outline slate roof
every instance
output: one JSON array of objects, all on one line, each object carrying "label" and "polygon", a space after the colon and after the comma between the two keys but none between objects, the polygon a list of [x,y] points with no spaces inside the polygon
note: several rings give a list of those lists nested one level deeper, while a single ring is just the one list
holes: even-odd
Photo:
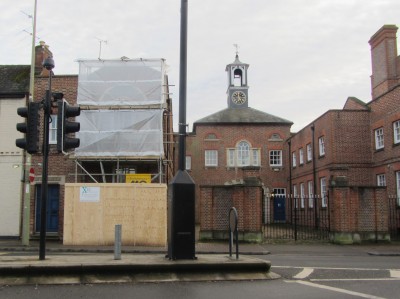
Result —
[{"label": "slate roof", "polygon": [[291,125],[294,123],[288,120],[251,108],[247,107],[245,108],[227,108],[196,121],[194,124],[194,128],[198,125],[205,124],[262,124],[270,124]]},{"label": "slate roof", "polygon": [[0,65],[0,98],[8,97],[10,98],[15,97],[19,97],[29,92],[30,70],[30,65]]}]

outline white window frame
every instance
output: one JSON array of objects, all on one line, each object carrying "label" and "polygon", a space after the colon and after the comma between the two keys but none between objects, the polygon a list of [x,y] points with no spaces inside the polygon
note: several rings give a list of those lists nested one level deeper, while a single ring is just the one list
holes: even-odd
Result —
[{"label": "white window frame", "polygon": [[234,148],[230,148],[228,149],[227,150],[227,166],[230,167],[235,167],[236,163],[236,157],[235,159],[236,151]]},{"label": "white window frame", "polygon": [[386,179],[385,174],[377,174],[376,176],[377,182],[377,186],[386,186]]},{"label": "white window frame", "polygon": [[394,144],[399,144],[400,142],[400,120],[398,120],[393,123],[393,124]]},{"label": "white window frame", "polygon": [[295,201],[295,206],[296,210],[298,208],[298,204],[297,191],[297,185],[293,185],[293,197]]},{"label": "white window frame", "polygon": [[218,166],[218,151],[216,150],[205,150],[205,166],[208,167],[214,167]]},{"label": "white window frame", "polygon": [[375,139],[375,148],[376,150],[383,149],[384,147],[384,132],[383,127],[379,127],[381,128],[375,129],[374,133]]},{"label": "white window frame", "polygon": [[308,162],[312,161],[312,149],[311,144],[307,144],[306,146],[307,154],[307,160]]},{"label": "white window frame", "polygon": [[252,148],[251,149],[251,165],[254,166],[260,166],[260,149]]},{"label": "white window frame", "polygon": [[292,167],[296,167],[297,165],[297,163],[296,152],[292,152]]},{"label": "white window frame", "polygon": [[326,179],[327,178],[324,177],[320,178],[321,196],[321,206],[324,208],[328,207],[327,206],[327,192]]},{"label": "white window frame", "polygon": [[322,136],[318,138],[319,148],[319,154],[320,156],[324,156],[325,154],[325,140],[324,136]]},{"label": "white window frame", "polygon": [[248,166],[250,165],[250,145],[248,142],[244,141],[240,141],[237,145],[236,147],[237,155],[237,164],[239,167]]},{"label": "white window frame", "polygon": [[309,205],[308,203],[309,208],[313,208],[314,204],[314,200],[312,199],[314,199],[313,190],[313,181],[308,181],[308,191],[309,201]]},{"label": "white window frame", "polygon": [[269,160],[270,166],[275,167],[282,166],[282,150],[270,150],[269,153]]},{"label": "white window frame", "polygon": [[57,144],[57,120],[58,116],[56,114],[52,114],[51,116],[50,114],[51,121],[49,125],[49,144]]},{"label": "white window frame", "polygon": [[304,183],[300,183],[300,192],[301,204],[301,208],[304,209],[305,207],[305,190]]},{"label": "white window frame", "polygon": [[303,165],[304,163],[304,152],[303,148],[300,148],[299,151],[299,165]]},{"label": "white window frame", "polygon": [[[226,150],[227,160],[226,158],[227,167],[237,167],[256,166],[261,166],[260,155],[260,148],[252,148],[247,141],[240,141],[235,148],[229,148]],[[243,154],[247,155],[247,159],[243,160]],[[247,145],[247,150],[243,151],[245,145]]]},{"label": "white window frame", "polygon": [[186,156],[185,159],[185,169],[187,170],[191,170],[192,165],[191,164],[192,160],[191,158],[193,157],[189,156]]}]

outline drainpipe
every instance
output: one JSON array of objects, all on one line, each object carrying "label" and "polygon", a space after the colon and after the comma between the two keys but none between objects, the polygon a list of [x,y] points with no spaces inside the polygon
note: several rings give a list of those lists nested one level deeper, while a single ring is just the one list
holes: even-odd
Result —
[{"label": "drainpipe", "polygon": [[[293,193],[292,188],[292,168],[291,151],[291,140],[288,140],[289,156],[289,187],[290,197]],[[292,200],[289,200],[289,208],[291,213],[290,214],[291,219],[291,223],[293,223],[293,219]]]},{"label": "drainpipe", "polygon": [[316,189],[317,191],[316,178],[316,170],[315,151],[315,126],[313,123],[311,127],[312,133],[312,155],[313,181],[313,187],[314,201],[315,223],[315,227],[318,228],[318,224],[317,203]]}]

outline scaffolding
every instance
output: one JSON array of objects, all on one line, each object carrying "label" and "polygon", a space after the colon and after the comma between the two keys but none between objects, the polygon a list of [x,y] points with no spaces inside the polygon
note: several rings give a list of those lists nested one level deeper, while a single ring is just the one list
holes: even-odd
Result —
[{"label": "scaffolding", "polygon": [[81,114],[77,119],[81,126],[80,131],[76,134],[80,141],[80,146],[75,151],[74,155],[75,165],[75,181],[123,183],[126,174],[139,173],[151,173],[152,182],[167,182],[173,171],[173,156],[172,105],[169,95],[168,79],[166,73],[166,65],[164,59],[121,59],[119,60],[79,60],[78,94],[77,102],[81,109]]}]

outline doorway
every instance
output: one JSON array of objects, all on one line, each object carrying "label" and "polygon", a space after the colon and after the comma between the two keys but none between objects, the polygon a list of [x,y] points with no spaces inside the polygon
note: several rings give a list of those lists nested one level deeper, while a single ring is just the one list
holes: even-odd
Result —
[{"label": "doorway", "polygon": [[[46,218],[46,232],[58,233],[59,223],[59,185],[48,185],[47,211]],[[35,230],[38,234],[40,232],[41,224],[41,189],[42,185],[36,185],[35,200]]]}]

